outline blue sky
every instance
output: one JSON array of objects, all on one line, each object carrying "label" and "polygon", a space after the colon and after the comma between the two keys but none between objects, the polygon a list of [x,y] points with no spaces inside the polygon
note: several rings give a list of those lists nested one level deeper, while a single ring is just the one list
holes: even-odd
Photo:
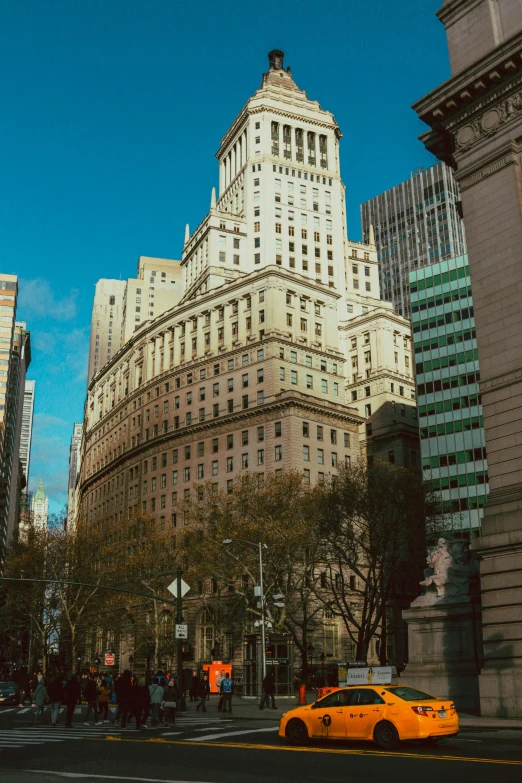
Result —
[{"label": "blue sky", "polygon": [[101,277],[134,277],[138,255],[180,258],[185,222],[195,228],[208,209],[211,187],[217,184],[217,163],[214,158],[220,139],[250,95],[258,88],[270,48],[282,48],[298,85],[335,115],[343,132],[341,164],[347,190],[350,237],[360,238],[359,203],[406,178],[414,167],[434,162],[417,138],[423,127],[409,105],[449,76],[445,31],[434,15],[442,0],[331,0],[323,3],[301,0],[250,2],[238,0],[180,2],[176,0],[17,0],[3,6],[0,46],[2,73],[0,126],[3,197],[0,201],[0,242],[3,270],[21,277],[19,318],[27,321],[32,334],[33,361],[28,375],[37,381],[34,436],[31,460],[31,489],[42,475],[55,511],[65,503],[69,444],[73,422],[81,420],[86,383],[88,336],[94,284]]}]

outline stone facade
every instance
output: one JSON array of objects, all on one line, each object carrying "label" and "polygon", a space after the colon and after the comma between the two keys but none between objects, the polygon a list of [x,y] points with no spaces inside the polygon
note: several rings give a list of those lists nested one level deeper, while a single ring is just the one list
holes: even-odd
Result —
[{"label": "stone facade", "polygon": [[520,139],[522,135],[522,5],[520,0],[447,0],[438,15],[446,27],[453,77],[414,105],[418,114],[432,129],[421,138],[430,150],[454,167],[461,190],[473,290],[489,470],[490,493],[485,512],[481,538],[475,545],[481,560],[485,668],[480,678],[481,706],[484,715],[522,716],[522,313],[519,296],[522,289],[522,179]]}]

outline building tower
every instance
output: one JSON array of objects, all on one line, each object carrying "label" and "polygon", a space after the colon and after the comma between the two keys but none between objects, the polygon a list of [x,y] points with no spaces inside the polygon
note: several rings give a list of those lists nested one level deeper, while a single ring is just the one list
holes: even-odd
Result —
[{"label": "building tower", "polygon": [[40,477],[37,490],[31,501],[31,509],[33,520],[32,519],[35,530],[43,530],[47,528],[48,518],[48,498],[45,494],[43,481]]},{"label": "building tower", "polygon": [[[209,483],[212,491],[232,491],[234,478],[249,470],[261,484],[266,476],[298,470],[307,484],[319,482],[362,455],[371,457],[420,466],[409,321],[394,312],[390,302],[381,301],[376,247],[347,239],[344,188],[340,174],[339,149],[340,130],[333,115],[305,95],[283,64],[283,52],[272,51],[260,87],[247,102],[223,138],[218,151],[219,191],[210,192],[210,210],[192,234],[186,226],[182,258],[182,299],[135,329],[120,349],[90,381],[85,404],[81,467],[78,482],[77,519],[87,524],[114,525],[128,513],[146,514],[162,530],[172,529],[173,534],[183,526],[183,501]],[[215,629],[208,624],[202,636],[195,621],[190,642],[196,661],[204,660],[215,642]],[[325,631],[338,659],[340,626],[337,618],[325,617]],[[282,683],[292,676],[289,666],[278,671]],[[246,688],[252,687],[252,669],[244,668]]]},{"label": "building tower", "polygon": [[20,460],[22,465],[23,473],[25,477],[26,488],[29,484],[30,454],[31,450],[33,420],[35,396],[35,381],[27,379],[25,383],[21,433],[20,444]]},{"label": "building tower", "polygon": [[461,217],[459,189],[451,168],[442,161],[427,169],[416,169],[406,181],[374,197],[361,205],[363,240],[369,243],[372,226],[378,254],[381,289],[384,300],[391,302],[398,313],[410,318],[411,312],[409,293],[409,273],[427,265],[463,255],[466,251],[464,227]]},{"label": "building tower", "polygon": [[89,357],[88,366],[88,382],[104,366],[119,349],[121,344],[121,328],[125,282],[120,280],[101,279],[96,283],[91,320]]},{"label": "building tower", "polygon": [[68,492],[67,517],[67,527],[70,528],[74,526],[76,505],[76,492],[77,478],[79,473],[81,457],[81,446],[83,423],[75,423],[73,427],[73,433],[70,446],[69,467]]},{"label": "building tower", "polygon": [[479,383],[480,377],[471,283],[467,255],[414,270],[410,274],[413,338],[415,353],[418,413],[421,443],[423,475],[431,480],[452,513],[452,534],[473,538],[480,534],[484,507],[489,490],[485,435]]},{"label": "building tower", "polygon": [[519,302],[522,285],[522,175],[520,149],[522,134],[522,95],[520,91],[522,68],[522,17],[520,0],[445,0],[438,14],[446,29],[453,77],[416,103],[415,110],[431,129],[421,137],[428,149],[454,168],[461,191],[474,301],[488,459],[490,491],[484,514],[482,533],[475,546],[480,558],[485,666],[480,678],[481,714],[508,717],[522,717],[522,499],[522,309]]}]

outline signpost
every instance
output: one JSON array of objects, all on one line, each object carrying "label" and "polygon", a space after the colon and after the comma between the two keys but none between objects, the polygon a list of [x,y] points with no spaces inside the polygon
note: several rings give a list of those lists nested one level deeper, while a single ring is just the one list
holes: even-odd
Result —
[{"label": "signpost", "polygon": [[115,662],[115,657],[114,653],[105,653],[105,665],[108,666],[113,666]]},{"label": "signpost", "polygon": [[178,680],[182,693],[180,707],[180,711],[186,711],[186,704],[183,691],[183,671],[182,648],[183,640],[188,639],[188,629],[187,625],[183,623],[182,599],[191,588],[182,580],[181,575],[182,574],[181,567],[178,566],[176,579],[167,588],[177,600],[177,610],[175,634],[177,641]]}]

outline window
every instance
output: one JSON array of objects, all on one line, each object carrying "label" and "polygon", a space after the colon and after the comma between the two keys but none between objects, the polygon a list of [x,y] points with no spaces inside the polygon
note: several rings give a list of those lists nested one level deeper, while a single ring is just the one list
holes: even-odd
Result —
[{"label": "window", "polygon": [[303,422],[302,427],[302,431],[303,437],[309,437],[309,423],[307,422]]},{"label": "window", "polygon": [[297,363],[297,354],[295,351],[291,351],[290,354],[290,361],[293,363]]},{"label": "window", "polygon": [[213,396],[215,397],[219,396],[219,383],[214,383],[213,386]]},{"label": "window", "polygon": [[261,390],[257,392],[257,403],[258,405],[262,405],[264,402],[264,392],[265,391]]},{"label": "window", "polygon": [[248,395],[243,395],[242,398],[242,407],[243,409],[247,409],[248,407]]},{"label": "window", "polygon": [[322,425],[318,425],[317,428],[317,438],[319,441],[323,441],[323,427]]},{"label": "window", "polygon": [[285,379],[285,369],[282,367],[280,367],[279,372],[279,377],[280,381],[284,381]]},{"label": "window", "polygon": [[257,428],[257,438],[258,442],[260,442],[264,441],[264,426],[261,426]]},{"label": "window", "polygon": [[304,469],[303,472],[303,483],[306,485],[310,485],[310,470],[308,469]]},{"label": "window", "polygon": [[218,473],[218,460],[214,460],[213,462],[212,460],[212,475],[217,475]]},{"label": "window", "polygon": [[264,368],[263,370],[262,368],[257,370],[257,382],[260,383],[264,381]]},{"label": "window", "polygon": [[274,427],[274,437],[280,437],[282,433],[282,427],[281,422],[275,422]]},{"label": "window", "polygon": [[297,371],[293,371],[292,369],[291,374],[291,383],[295,385],[297,384],[298,380],[297,375]]},{"label": "window", "polygon": [[309,375],[306,375],[306,388],[309,389],[313,389],[313,376]]},{"label": "window", "polygon": [[337,444],[337,432],[335,429],[331,429],[330,431],[331,441],[332,444]]},{"label": "window", "polygon": [[282,447],[281,445],[277,445],[276,447],[275,445],[275,461],[281,461],[282,459]]},{"label": "window", "polygon": [[190,481],[190,467],[188,467],[184,469],[184,481],[186,482]]},{"label": "window", "polygon": [[307,445],[303,445],[303,460],[306,461],[310,461],[310,447]]},{"label": "window", "polygon": [[174,485],[178,483],[178,471],[176,470],[175,469],[172,473],[172,484]]},{"label": "window", "polygon": [[248,453],[244,453],[243,455],[242,453],[242,469],[248,469]]},{"label": "window", "polygon": [[259,449],[257,452],[257,464],[259,465],[263,465],[264,463],[264,449]]},{"label": "window", "polygon": [[228,434],[226,437],[226,448],[228,449],[232,449],[233,447],[233,434]]},{"label": "window", "polygon": [[321,390],[323,393],[327,393],[328,391],[328,383],[326,379],[321,379]]},{"label": "window", "polygon": [[324,450],[322,449],[318,449],[317,452],[317,460],[318,464],[324,464]]},{"label": "window", "polygon": [[226,471],[228,472],[232,472],[233,470],[233,459],[232,457],[228,457],[226,461]]}]

